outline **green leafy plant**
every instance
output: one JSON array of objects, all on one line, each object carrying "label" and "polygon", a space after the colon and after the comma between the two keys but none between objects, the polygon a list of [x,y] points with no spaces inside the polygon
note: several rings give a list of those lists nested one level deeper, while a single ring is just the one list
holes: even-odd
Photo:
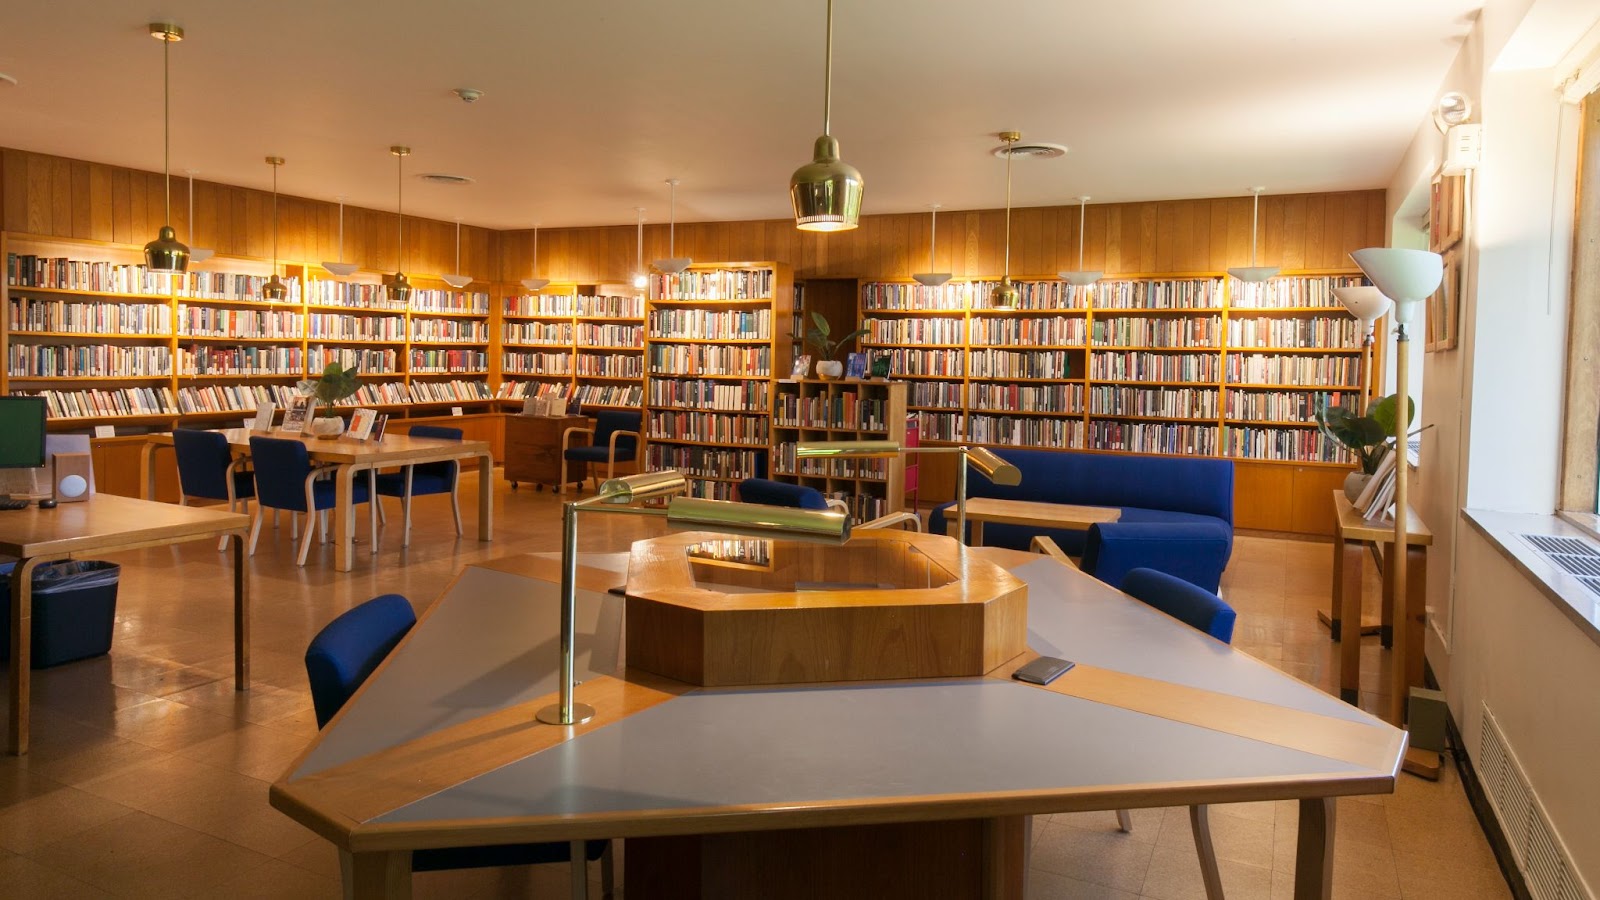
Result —
[{"label": "green leafy plant", "polygon": [[336,415],[333,404],[356,393],[360,385],[355,368],[343,368],[338,362],[330,362],[319,378],[303,380],[298,383],[297,388],[302,393],[316,398],[319,402],[318,415],[329,416]]},{"label": "green leafy plant", "polygon": [[[1316,420],[1322,433],[1354,453],[1363,472],[1370,475],[1375,473],[1387,449],[1393,442],[1399,400],[1397,394],[1382,398],[1363,415],[1340,406],[1325,406],[1316,414]],[[1408,429],[1414,416],[1415,406],[1408,399],[1406,412]]]},{"label": "green leafy plant", "polygon": [[839,353],[850,346],[854,341],[868,333],[867,328],[860,328],[834,341],[831,336],[831,325],[820,312],[811,311],[813,326],[806,335],[806,343],[817,351],[821,357],[828,360],[839,361]]}]

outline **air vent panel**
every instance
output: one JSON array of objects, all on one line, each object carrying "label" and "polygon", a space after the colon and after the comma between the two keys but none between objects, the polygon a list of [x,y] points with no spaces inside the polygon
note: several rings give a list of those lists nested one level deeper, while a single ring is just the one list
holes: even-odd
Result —
[{"label": "air vent panel", "polygon": [[1535,549],[1549,562],[1571,575],[1596,595],[1600,597],[1600,550],[1596,550],[1590,543],[1579,538],[1526,533],[1517,535]]},{"label": "air vent panel", "polygon": [[[1474,761],[1482,787],[1495,811],[1534,900],[1595,900],[1574,869],[1558,835],[1529,784],[1523,771],[1490,709],[1486,705],[1482,707],[1479,751]],[[1544,535],[1522,535],[1525,539]]]}]

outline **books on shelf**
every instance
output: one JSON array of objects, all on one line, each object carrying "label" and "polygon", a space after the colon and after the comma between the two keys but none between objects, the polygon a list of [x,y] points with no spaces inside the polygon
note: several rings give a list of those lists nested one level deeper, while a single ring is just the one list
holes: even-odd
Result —
[{"label": "books on shelf", "polygon": [[649,312],[648,326],[655,339],[728,340],[766,341],[772,336],[772,312],[768,309],[719,311],[713,312],[697,309],[656,309]]},{"label": "books on shelf", "polygon": [[46,398],[48,414],[53,418],[95,418],[125,416],[171,415],[177,411],[177,402],[170,388],[125,387],[121,388],[58,391],[18,392],[23,395],[40,396]]},{"label": "books on shelf", "polygon": [[31,298],[25,294],[14,294],[8,303],[8,327],[13,334],[21,332],[48,332],[86,334],[167,336],[172,333],[172,309],[164,304],[100,302],[68,302],[60,300]]},{"label": "books on shelf", "polygon": [[146,378],[171,376],[173,369],[173,355],[170,347],[105,344],[48,345],[44,344],[13,344],[7,348],[7,371],[11,378],[55,378],[78,377],[111,378]]},{"label": "books on shelf", "polygon": [[650,276],[649,292],[652,298],[663,300],[771,300],[774,296],[774,271],[769,268],[720,268],[716,269],[691,269],[681,273],[657,273]]}]

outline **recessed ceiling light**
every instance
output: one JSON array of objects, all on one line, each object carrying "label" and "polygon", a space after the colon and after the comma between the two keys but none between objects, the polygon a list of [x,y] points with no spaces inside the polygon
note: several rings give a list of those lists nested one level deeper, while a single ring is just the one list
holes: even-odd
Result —
[{"label": "recessed ceiling light", "polygon": [[433,183],[449,185],[462,185],[474,183],[474,179],[466,176],[442,173],[425,173],[415,176],[419,179]]}]

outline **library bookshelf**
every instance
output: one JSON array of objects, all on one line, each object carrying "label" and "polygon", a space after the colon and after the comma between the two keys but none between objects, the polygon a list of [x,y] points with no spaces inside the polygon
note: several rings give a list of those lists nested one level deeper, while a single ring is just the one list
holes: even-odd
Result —
[{"label": "library bookshelf", "polygon": [[498,397],[520,410],[522,400],[530,396],[559,397],[567,401],[570,408],[641,408],[643,397],[644,367],[644,297],[620,291],[618,286],[605,284],[552,283],[531,294],[516,287],[505,296],[500,313]]},{"label": "library bookshelf", "polygon": [[993,309],[988,300],[993,280],[953,281],[937,289],[905,281],[862,281],[859,314],[868,333],[862,348],[871,355],[889,354],[895,378],[911,382],[907,408],[918,417],[923,440],[1014,447],[1219,457],[1235,459],[1241,526],[1273,530],[1322,531],[1324,512],[1297,498],[1337,486],[1352,464],[1347,454],[1318,431],[1313,415],[1321,405],[1359,396],[1360,325],[1337,303],[1332,287],[1361,283],[1359,271],[1344,269],[1292,271],[1261,285],[1248,285],[1215,273],[1111,276],[1092,286],[1074,287],[1052,278],[1017,278],[1021,301],[1016,309]]},{"label": "library bookshelf", "polygon": [[771,477],[816,488],[829,498],[845,501],[855,521],[867,521],[905,508],[906,471],[904,457],[886,459],[796,460],[795,444],[807,441],[887,440],[906,445],[906,383],[896,381],[785,379],[776,382],[772,420]]},{"label": "library bookshelf", "polygon": [[73,430],[104,424],[133,431],[164,430],[179,423],[237,419],[268,400],[283,407],[295,384],[334,361],[359,369],[363,386],[339,407],[370,406],[407,417],[436,414],[451,406],[488,407],[492,399],[488,360],[490,291],[473,286],[457,292],[431,276],[413,275],[414,291],[406,304],[391,298],[378,273],[363,272],[338,281],[316,265],[296,262],[279,263],[290,294],[282,301],[266,301],[261,290],[273,267],[267,260],[217,256],[181,275],[157,275],[143,271],[141,247],[7,232],[0,237],[6,268],[3,290],[7,316],[0,346],[7,360],[0,391],[44,395],[49,403],[52,429]]},{"label": "library bookshelf", "polygon": [[768,474],[774,379],[790,371],[793,342],[793,276],[788,265],[776,262],[732,262],[693,265],[680,274],[654,273],[650,278],[645,327],[645,461],[649,470],[674,468],[690,476],[690,494],[715,499],[730,499],[739,480]]}]

